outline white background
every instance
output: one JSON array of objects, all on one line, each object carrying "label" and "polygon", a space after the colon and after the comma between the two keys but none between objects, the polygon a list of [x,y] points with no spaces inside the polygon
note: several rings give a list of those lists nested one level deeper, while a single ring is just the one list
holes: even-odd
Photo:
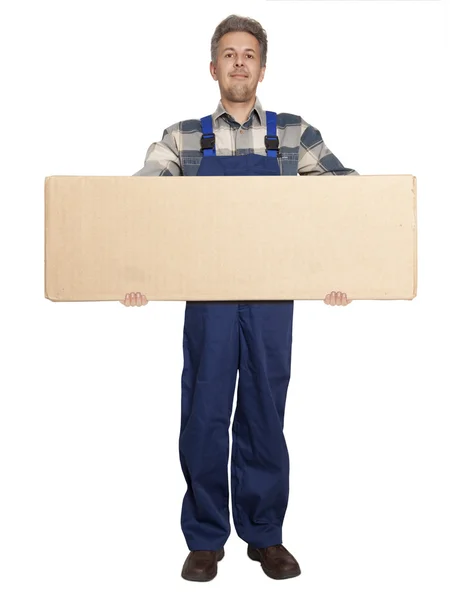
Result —
[{"label": "white background", "polygon": [[[0,595],[3,600],[63,600],[242,597],[258,592],[264,598],[383,600],[460,599],[459,381],[458,180],[458,125],[453,85],[459,71],[454,55],[459,23],[451,1],[236,1],[232,3],[175,2],[61,2],[18,2],[1,10],[1,132],[2,210],[0,247],[2,260],[0,467]],[[246,555],[246,545],[232,532],[216,580],[202,585],[183,581],[179,574],[188,551],[180,527],[180,510],[185,487],[178,456],[184,302],[151,302],[143,308],[127,308],[116,302],[54,303],[44,298],[44,178],[49,175],[130,175],[142,167],[147,148],[171,123],[212,113],[220,99],[218,87],[209,74],[210,40],[217,23],[233,12],[258,19],[268,32],[268,67],[257,93],[266,109],[299,114],[319,128],[327,145],[345,165],[365,174],[415,174],[418,179],[418,296],[412,301],[356,301],[346,307],[330,307],[319,301],[295,303],[292,377],[288,395],[285,430],[291,457],[291,492],[284,530],[284,543],[300,562],[302,576],[285,582],[273,582]]]}]

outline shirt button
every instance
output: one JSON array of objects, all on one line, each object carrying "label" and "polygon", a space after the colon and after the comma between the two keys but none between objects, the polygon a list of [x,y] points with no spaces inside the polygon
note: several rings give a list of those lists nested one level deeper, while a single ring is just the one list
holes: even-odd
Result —
[{"label": "shirt button", "polygon": [[241,134],[243,134],[243,130],[241,128],[240,133]]}]

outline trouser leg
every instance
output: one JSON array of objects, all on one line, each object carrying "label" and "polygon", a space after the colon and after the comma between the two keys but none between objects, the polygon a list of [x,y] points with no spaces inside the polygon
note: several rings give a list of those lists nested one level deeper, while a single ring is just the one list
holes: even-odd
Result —
[{"label": "trouser leg", "polygon": [[283,302],[255,302],[244,305],[240,311],[240,365],[237,401],[232,432],[233,437],[231,470],[232,490],[232,510],[236,530],[239,536],[253,546],[264,547],[282,543],[282,525],[287,507],[289,491],[289,455],[283,431],[286,399],[290,377],[292,337],[293,301]]},{"label": "trouser leg", "polygon": [[228,476],[229,430],[239,357],[239,330],[237,314],[238,304],[230,302],[188,302],[186,306],[183,343],[184,365],[182,376],[181,423],[179,443],[180,462],[187,485],[182,507],[181,525],[189,550],[216,550],[223,547],[230,533]]}]

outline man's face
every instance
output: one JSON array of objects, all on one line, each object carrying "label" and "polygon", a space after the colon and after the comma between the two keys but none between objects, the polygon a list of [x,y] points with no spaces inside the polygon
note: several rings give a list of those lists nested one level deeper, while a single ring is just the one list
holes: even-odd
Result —
[{"label": "man's face", "polygon": [[210,63],[210,71],[214,80],[218,81],[222,99],[234,102],[247,102],[255,95],[258,83],[264,79],[265,67],[260,68],[260,52],[259,43],[253,35],[246,32],[232,32],[224,35],[219,41],[217,59],[217,64]]}]

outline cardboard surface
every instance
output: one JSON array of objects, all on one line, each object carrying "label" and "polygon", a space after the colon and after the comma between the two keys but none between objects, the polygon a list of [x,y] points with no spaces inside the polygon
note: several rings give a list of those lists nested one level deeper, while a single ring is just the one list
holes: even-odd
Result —
[{"label": "cardboard surface", "polygon": [[212,177],[52,176],[45,179],[45,297],[57,301],[122,300],[127,292],[139,291],[152,300],[280,300],[322,299],[331,291],[344,291],[350,299],[413,299],[417,292],[416,179],[410,175],[291,177],[256,176]]}]

